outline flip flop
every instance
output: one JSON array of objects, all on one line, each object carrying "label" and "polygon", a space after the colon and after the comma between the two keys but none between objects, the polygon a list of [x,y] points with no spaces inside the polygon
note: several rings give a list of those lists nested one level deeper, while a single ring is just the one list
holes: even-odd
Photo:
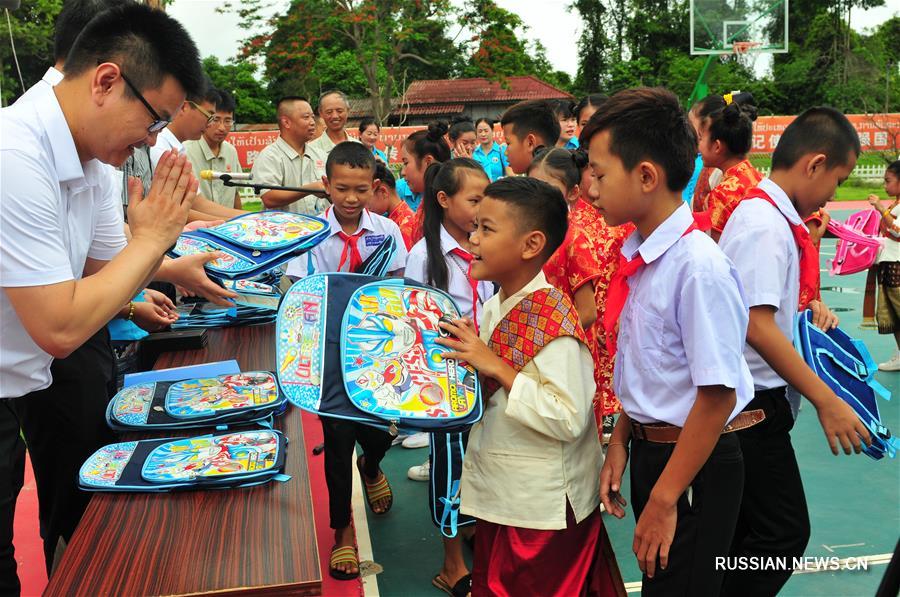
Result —
[{"label": "flip flop", "polygon": [[471,574],[468,574],[460,578],[455,585],[451,587],[439,574],[433,578],[432,582],[433,586],[441,590],[452,597],[467,597],[471,592]]},{"label": "flip flop", "polygon": [[[359,562],[355,547],[351,546],[338,547],[335,545],[332,549],[330,557],[329,568],[329,575],[338,580],[351,580],[359,577]],[[352,563],[358,570],[354,573],[349,573],[335,568],[338,564]]]},{"label": "flip flop", "polygon": [[[391,509],[393,502],[393,496],[391,487],[383,472],[379,467],[380,479],[374,483],[370,483],[367,479],[362,467],[363,455],[357,458],[357,465],[363,484],[367,502],[374,515],[382,515],[387,513]],[[385,498],[389,498],[387,506],[382,512],[377,512],[374,508],[374,503]]]}]

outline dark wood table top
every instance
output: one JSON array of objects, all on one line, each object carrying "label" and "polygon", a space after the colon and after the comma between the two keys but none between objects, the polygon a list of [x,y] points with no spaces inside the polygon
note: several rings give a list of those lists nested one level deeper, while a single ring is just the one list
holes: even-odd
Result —
[{"label": "dark wood table top", "polygon": [[[289,438],[285,472],[293,477],[288,482],[271,482],[263,486],[226,490],[189,491],[165,494],[95,494],[44,595],[168,595],[206,593],[273,594],[321,594],[321,579],[300,411],[290,406],[286,414],[276,419],[276,427]],[[236,358],[243,370],[275,370],[274,325],[208,330],[208,345],[205,349],[165,353],[157,360],[156,369]],[[191,435],[208,432],[193,429]]]}]

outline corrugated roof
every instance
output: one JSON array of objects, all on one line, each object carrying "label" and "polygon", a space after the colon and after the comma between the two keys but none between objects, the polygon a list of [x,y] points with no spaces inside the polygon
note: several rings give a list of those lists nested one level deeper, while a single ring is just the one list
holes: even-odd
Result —
[{"label": "corrugated roof", "polygon": [[419,115],[433,115],[456,114],[463,112],[465,108],[465,104],[431,104],[429,105],[414,105],[399,107],[392,112],[394,114]]},{"label": "corrugated roof", "polygon": [[570,99],[572,96],[531,75],[506,78],[503,84],[483,78],[432,80],[416,81],[410,84],[403,99],[405,103],[413,105],[459,102],[472,103],[506,102],[539,99]]}]

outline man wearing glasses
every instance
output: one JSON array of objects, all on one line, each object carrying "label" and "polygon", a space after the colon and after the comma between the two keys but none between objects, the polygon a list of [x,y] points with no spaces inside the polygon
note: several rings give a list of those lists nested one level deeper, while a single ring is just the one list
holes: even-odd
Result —
[{"label": "man wearing glasses", "polygon": [[[190,140],[184,143],[185,151],[193,167],[194,174],[199,178],[201,170],[209,170],[220,172],[232,172],[241,173],[242,169],[236,149],[226,139],[234,124],[235,102],[231,94],[224,90],[218,90],[214,117],[204,129],[200,138],[196,141]],[[223,180],[200,180],[200,193],[209,200],[229,208],[241,209],[242,205],[237,188],[225,186]]]},{"label": "man wearing glasses", "polygon": [[[10,540],[15,501],[12,454],[21,427],[33,461],[38,485],[52,484],[53,479],[75,480],[79,464],[76,457],[93,438],[83,435],[84,415],[67,400],[44,401],[39,394],[51,385],[50,361],[70,355],[123,308],[158,268],[164,252],[173,244],[185,223],[198,187],[186,159],[172,152],[163,156],[149,192],[143,197],[140,183],[129,181],[131,241],[126,244],[121,221],[121,203],[103,163],[119,166],[141,145],[155,143],[157,135],[181,109],[186,95],[199,93],[204,83],[197,50],[184,28],[162,12],[137,4],[127,3],[98,15],[82,32],[65,62],[66,77],[55,87],[40,82],[33,93],[0,112],[0,362],[0,594],[18,594],[19,588]],[[67,512],[60,543],[68,541],[87,501],[66,498]],[[51,530],[41,528],[50,549],[57,545]]]}]

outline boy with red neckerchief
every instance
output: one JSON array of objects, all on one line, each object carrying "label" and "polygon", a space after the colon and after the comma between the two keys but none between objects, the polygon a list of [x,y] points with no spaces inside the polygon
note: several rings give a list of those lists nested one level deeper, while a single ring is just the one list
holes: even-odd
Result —
[{"label": "boy with red neckerchief", "polygon": [[[786,128],[772,157],[772,175],[750,191],[733,212],[722,233],[718,246],[734,261],[750,305],[748,330],[744,354],[753,376],[755,395],[747,409],[764,409],[767,418],[760,425],[738,432],[745,460],[744,489],[731,557],[802,557],[810,535],[809,518],[802,483],[790,436],[799,404],[798,391],[814,405],[833,454],[838,454],[838,443],[847,454],[861,451],[861,439],[869,444],[869,434],[852,409],[812,372],[793,347],[793,323],[798,309],[812,308],[816,325],[826,330],[837,325],[837,319],[819,300],[819,254],[802,219],[824,206],[855,166],[861,146],[856,131],[843,114],[829,107],[807,109]],[[792,570],[728,571],[722,593],[729,595],[775,595],[790,577]],[[798,392],[787,392],[789,384]]]},{"label": "boy with red neckerchief", "polygon": [[600,480],[600,495],[607,512],[622,519],[626,502],[618,493],[631,448],[631,498],[637,523],[632,546],[643,574],[642,595],[718,595],[724,575],[715,568],[715,558],[728,551],[738,514],[743,470],[739,441],[732,430],[757,423],[761,413],[740,413],[752,396],[752,377],[741,352],[747,325],[747,308],[734,267],[711,239],[700,231],[680,194],[692,175],[697,138],[674,94],[662,88],[636,88],[614,94],[592,118],[580,135],[595,175],[594,204],[611,227],[633,222],[636,228],[622,246],[620,266],[610,282],[604,316],[609,352],[615,355],[614,390],[624,408],[613,431]]}]

